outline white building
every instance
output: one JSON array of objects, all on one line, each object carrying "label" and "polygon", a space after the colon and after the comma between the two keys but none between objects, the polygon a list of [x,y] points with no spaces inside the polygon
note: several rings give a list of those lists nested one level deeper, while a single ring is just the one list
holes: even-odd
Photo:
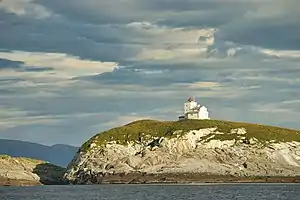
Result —
[{"label": "white building", "polygon": [[206,107],[204,106],[202,106],[196,102],[194,98],[190,97],[186,103],[184,103],[184,115],[179,117],[179,120],[188,119],[210,119],[209,117],[209,113]]}]

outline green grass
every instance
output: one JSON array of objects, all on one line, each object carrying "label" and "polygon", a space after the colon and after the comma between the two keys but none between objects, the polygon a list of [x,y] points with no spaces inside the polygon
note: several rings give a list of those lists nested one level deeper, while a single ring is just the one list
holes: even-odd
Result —
[{"label": "green grass", "polygon": [[19,161],[23,162],[27,162],[28,164],[28,162],[39,165],[38,164],[42,165],[47,169],[51,168],[57,171],[62,171],[66,169],[59,166],[55,165],[54,165],[45,161],[31,158],[25,157],[13,157],[8,155],[0,154],[0,159],[17,159]]},{"label": "green grass", "polygon": [[21,161],[23,161],[35,163],[44,163],[45,161],[40,160],[31,158],[23,157],[13,157],[8,155],[0,154],[0,159],[13,159],[11,158],[17,159]]},{"label": "green grass", "polygon": [[82,145],[81,151],[88,151],[90,143],[95,143],[99,146],[105,144],[110,141],[116,141],[117,143],[125,145],[128,142],[134,141],[138,141],[139,137],[149,135],[153,137],[163,137],[170,138],[178,136],[171,134],[177,130],[182,130],[181,135],[191,130],[196,130],[204,128],[212,128],[217,127],[218,131],[225,133],[221,135],[215,135],[215,139],[223,140],[232,139],[238,136],[229,134],[231,129],[240,128],[245,128],[247,132],[244,136],[247,138],[251,138],[254,137],[260,141],[264,142],[274,140],[278,142],[300,141],[300,131],[277,127],[273,126],[269,126],[257,124],[244,123],[240,122],[234,122],[215,120],[194,120],[172,121],[141,120],[139,120],[120,127],[114,128],[103,132],[96,135]]}]

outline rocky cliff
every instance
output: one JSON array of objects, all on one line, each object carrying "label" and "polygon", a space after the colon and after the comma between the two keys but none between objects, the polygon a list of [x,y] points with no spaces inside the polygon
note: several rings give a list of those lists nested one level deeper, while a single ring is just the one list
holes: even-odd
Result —
[{"label": "rocky cliff", "polygon": [[134,182],[142,183],[155,182],[197,182],[213,178],[215,180],[224,178],[229,179],[250,179],[254,177],[295,177],[300,176],[300,131],[262,125],[211,120],[188,120],[172,122],[164,122],[148,120],[140,120],[124,126],[112,129],[96,135],[84,144],[67,168],[64,178],[73,184],[88,184]]},{"label": "rocky cliff", "polygon": [[32,185],[55,184],[62,184],[64,183],[63,179],[63,175],[65,171],[65,169],[48,163],[43,161],[28,158],[20,157],[12,157],[5,155],[0,155],[0,185],[15,186]]}]

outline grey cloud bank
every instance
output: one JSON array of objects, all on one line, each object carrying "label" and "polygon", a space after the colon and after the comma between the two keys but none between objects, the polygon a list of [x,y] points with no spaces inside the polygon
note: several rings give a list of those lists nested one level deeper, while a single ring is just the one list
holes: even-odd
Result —
[{"label": "grey cloud bank", "polygon": [[181,112],[181,106],[188,96],[196,96],[199,102],[204,104],[209,108],[212,118],[270,124],[299,129],[299,102],[300,72],[299,68],[300,54],[300,44],[299,1],[295,0],[279,1],[275,0],[261,1],[217,1],[192,0],[183,2],[178,0],[170,1],[130,0],[109,2],[92,0],[82,1],[72,0],[60,1],[56,0],[50,1],[42,0],[36,1],[21,0],[17,1],[0,1],[0,25],[6,28],[0,31],[0,138],[20,139],[47,144],[63,143],[79,145],[97,132],[141,118],[176,119]]}]

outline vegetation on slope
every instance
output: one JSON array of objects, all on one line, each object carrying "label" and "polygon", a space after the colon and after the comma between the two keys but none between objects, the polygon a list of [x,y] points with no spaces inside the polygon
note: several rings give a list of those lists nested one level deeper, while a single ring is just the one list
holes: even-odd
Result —
[{"label": "vegetation on slope", "polygon": [[31,158],[25,157],[13,157],[8,155],[2,154],[0,154],[0,161],[3,160],[15,160],[23,164],[37,165],[41,165],[46,166],[49,168],[54,169],[56,171],[61,171],[65,170],[65,168],[55,165],[52,164],[45,161]]},{"label": "vegetation on slope", "polygon": [[215,135],[214,139],[224,140],[233,139],[237,135],[229,134],[232,129],[241,128],[245,128],[247,132],[245,135],[246,138],[255,138],[261,141],[274,141],[279,142],[300,141],[300,131],[277,127],[273,126],[269,126],[257,124],[244,123],[215,120],[193,120],[171,121],[140,120],[128,124],[124,126],[118,127],[98,134],[93,137],[82,145],[81,150],[83,151],[87,151],[91,143],[94,143],[98,145],[103,145],[110,141],[115,141],[121,144],[126,144],[131,141],[138,141],[141,137],[149,135],[153,137],[163,137],[170,138],[178,136],[173,134],[175,131],[182,130],[181,135],[191,130],[197,130],[205,128],[217,128],[217,131],[225,133],[221,135]]},{"label": "vegetation on slope", "polygon": [[15,159],[19,161],[34,163],[34,164],[45,163],[45,161],[35,159],[31,158],[23,157],[12,157],[8,155],[2,154],[0,154],[0,159],[8,160],[9,159]]}]

